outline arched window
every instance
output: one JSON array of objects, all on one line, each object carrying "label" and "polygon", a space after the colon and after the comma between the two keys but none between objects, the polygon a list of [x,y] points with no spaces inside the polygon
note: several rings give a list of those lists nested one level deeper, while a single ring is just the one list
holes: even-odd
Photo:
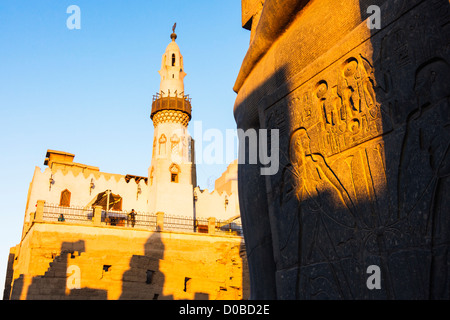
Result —
[{"label": "arched window", "polygon": [[174,54],[172,54],[172,66],[175,66],[176,59],[176,55]]},{"label": "arched window", "polygon": [[68,207],[70,206],[71,192],[69,190],[65,189],[65,190],[61,192],[60,201],[60,206]]}]

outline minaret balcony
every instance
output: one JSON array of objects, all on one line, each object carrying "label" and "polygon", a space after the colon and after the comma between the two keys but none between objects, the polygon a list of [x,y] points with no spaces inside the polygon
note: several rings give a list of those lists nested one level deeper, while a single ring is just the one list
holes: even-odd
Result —
[{"label": "minaret balcony", "polygon": [[158,93],[152,97],[153,98],[151,114],[150,118],[153,120],[154,115],[159,112],[165,110],[169,110],[180,111],[188,115],[190,121],[191,117],[191,110],[192,112],[191,103],[191,98],[189,98],[189,95],[167,96],[163,96]]}]

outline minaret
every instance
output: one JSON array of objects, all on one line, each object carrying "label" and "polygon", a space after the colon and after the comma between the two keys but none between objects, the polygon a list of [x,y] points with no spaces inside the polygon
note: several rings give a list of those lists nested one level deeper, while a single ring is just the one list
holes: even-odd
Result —
[{"label": "minaret", "polygon": [[162,57],[162,64],[159,73],[161,77],[160,90],[153,98],[151,116],[154,126],[154,133],[152,159],[149,169],[149,211],[154,213],[161,212],[172,215],[193,216],[193,189],[196,184],[196,172],[194,156],[193,140],[187,132],[187,127],[191,117],[191,99],[184,92],[184,79],[186,75],[184,71],[183,58],[176,42],[175,23],[171,37],[171,41]]}]

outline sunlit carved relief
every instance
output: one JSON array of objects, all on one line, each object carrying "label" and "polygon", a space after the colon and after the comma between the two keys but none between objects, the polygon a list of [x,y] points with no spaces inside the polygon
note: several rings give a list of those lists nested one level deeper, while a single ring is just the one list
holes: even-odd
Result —
[{"label": "sunlit carved relief", "polygon": [[[301,114],[297,119],[303,120],[298,125],[309,124],[309,128],[301,127],[295,129],[291,135],[288,154],[283,156],[288,161],[277,177],[273,177],[274,185],[273,197],[278,205],[273,208],[277,223],[279,253],[277,262],[282,267],[296,263],[303,267],[316,263],[315,278],[304,279],[312,289],[314,281],[323,278],[320,288],[329,287],[320,294],[329,297],[352,297],[339,290],[348,286],[345,279],[355,271],[340,267],[339,261],[354,259],[360,264],[371,256],[380,257],[378,262],[386,276],[386,284],[390,284],[392,276],[389,263],[389,252],[408,245],[418,245],[432,228],[438,228],[439,239],[445,239],[445,232],[431,217],[436,214],[436,221],[448,225],[448,219],[432,212],[432,205],[440,208],[438,201],[450,186],[450,166],[447,158],[450,146],[449,87],[450,67],[443,59],[436,59],[418,68],[415,90],[418,105],[408,117],[401,160],[399,165],[398,196],[393,195],[387,172],[385,143],[378,136],[392,130],[392,121],[381,102],[389,100],[389,78],[381,86],[376,83],[370,62],[361,56],[345,60],[337,85],[331,87],[328,81],[320,80],[314,88],[313,99],[316,103],[311,112],[321,116],[311,117],[309,112],[304,112],[302,103],[311,101],[307,93],[291,95],[304,98],[291,98],[290,108],[295,106],[292,101],[297,102],[296,111]],[[285,113],[272,109],[266,119],[266,126],[280,128],[286,122],[276,116]],[[374,141],[355,150],[349,148],[370,140]],[[341,274],[337,279],[329,276],[335,271]],[[394,294],[391,287],[385,295],[391,298]],[[420,219],[428,220],[428,224],[419,224]],[[425,201],[425,206],[418,207],[417,203]],[[410,238],[405,240],[403,234],[410,234]],[[299,279],[306,276],[299,274]]]}]

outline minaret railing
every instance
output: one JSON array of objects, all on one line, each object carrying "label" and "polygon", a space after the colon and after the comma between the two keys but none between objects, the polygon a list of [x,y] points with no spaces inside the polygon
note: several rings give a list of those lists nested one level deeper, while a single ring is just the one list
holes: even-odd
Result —
[{"label": "minaret railing", "polygon": [[170,94],[166,96],[160,93],[155,94],[157,95],[153,95],[152,107],[151,114],[151,119],[158,112],[164,110],[172,110],[184,112],[190,116],[192,111],[191,102],[192,99],[187,95],[181,94],[183,95],[170,96]]}]

